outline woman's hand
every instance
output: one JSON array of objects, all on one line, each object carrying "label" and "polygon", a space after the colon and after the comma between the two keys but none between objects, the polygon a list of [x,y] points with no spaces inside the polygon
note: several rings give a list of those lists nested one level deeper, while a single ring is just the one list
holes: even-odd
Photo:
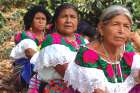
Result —
[{"label": "woman's hand", "polygon": [[105,93],[103,90],[99,89],[95,89],[93,93]]},{"label": "woman's hand", "polygon": [[139,36],[138,32],[130,32],[130,36],[129,39],[131,40],[135,47],[138,52],[140,52],[140,34]]}]

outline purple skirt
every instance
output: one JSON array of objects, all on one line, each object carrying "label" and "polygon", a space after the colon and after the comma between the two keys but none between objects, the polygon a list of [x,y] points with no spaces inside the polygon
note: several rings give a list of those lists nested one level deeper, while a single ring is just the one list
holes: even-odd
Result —
[{"label": "purple skirt", "polygon": [[138,84],[132,88],[129,92],[130,93],[140,93],[140,84]]}]

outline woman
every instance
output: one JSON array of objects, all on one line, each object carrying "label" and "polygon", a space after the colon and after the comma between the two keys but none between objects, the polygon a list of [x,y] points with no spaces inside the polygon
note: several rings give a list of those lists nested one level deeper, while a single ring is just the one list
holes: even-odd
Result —
[{"label": "woman", "polygon": [[126,43],[127,43],[130,36],[131,32],[132,19],[129,11],[124,7],[117,5],[113,5],[104,10],[100,18],[100,21],[98,25],[98,30],[100,34],[100,36],[99,40],[93,42],[84,47],[80,48],[75,60],[75,62],[72,62],[67,69],[65,75],[64,80],[68,82],[68,84],[72,86],[75,90],[77,90],[81,93],[128,93],[132,87],[136,84],[140,82],[137,82],[140,80],[139,73],[140,67],[139,60],[140,62],[140,57],[137,53],[133,52],[129,52],[125,51],[124,47]]},{"label": "woman", "polygon": [[33,89],[34,87],[38,88],[37,85],[34,85],[36,80],[35,79],[39,79],[40,80],[36,82],[41,82],[39,86],[39,93],[72,93],[73,91],[67,87],[63,80],[63,77],[68,64],[74,60],[76,54],[78,49],[79,49],[79,45],[84,44],[84,39],[80,36],[77,34],[75,34],[76,29],[77,31],[78,19],[78,15],[76,7],[71,4],[65,3],[61,5],[55,10],[55,12],[53,20],[53,25],[56,32],[53,33],[46,36],[46,40],[42,43],[41,50],[37,53],[31,58],[31,64],[32,62],[35,66],[35,70],[38,74],[38,76],[36,77],[34,77],[34,80],[32,79],[30,87]]},{"label": "woman", "polygon": [[95,40],[96,34],[96,28],[91,26],[90,24],[85,21],[81,21],[78,26],[77,34],[78,32],[82,37],[83,35],[84,40],[85,38],[86,43],[88,43],[94,40]]},{"label": "woman", "polygon": [[[15,65],[16,65],[15,69],[19,70],[20,67],[20,71],[14,72],[20,76],[16,78],[20,80],[21,81],[17,81],[23,85],[23,88],[24,86],[29,84],[29,81],[33,73],[32,68],[33,70],[33,66],[34,65],[30,64],[30,59],[34,54],[37,50],[38,52],[39,47],[44,39],[45,39],[45,32],[46,26],[49,21],[51,16],[50,15],[48,11],[43,6],[39,5],[38,6],[34,6],[29,9],[29,10],[25,15],[23,20],[24,20],[25,31],[18,33],[15,38],[16,45],[13,49],[10,56],[16,60]],[[19,84],[18,88],[20,86]]]}]

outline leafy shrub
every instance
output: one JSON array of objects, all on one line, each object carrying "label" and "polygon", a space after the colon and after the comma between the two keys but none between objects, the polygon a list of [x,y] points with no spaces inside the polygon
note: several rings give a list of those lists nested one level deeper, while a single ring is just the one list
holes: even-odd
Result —
[{"label": "leafy shrub", "polygon": [[4,17],[0,11],[0,28],[2,28],[5,24],[6,21]]}]

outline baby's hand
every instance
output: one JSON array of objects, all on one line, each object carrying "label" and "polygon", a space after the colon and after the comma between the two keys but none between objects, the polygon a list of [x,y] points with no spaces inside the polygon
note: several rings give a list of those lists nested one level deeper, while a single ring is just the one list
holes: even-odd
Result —
[{"label": "baby's hand", "polygon": [[29,58],[31,58],[36,52],[36,51],[30,48],[29,48],[25,50],[25,55]]}]

